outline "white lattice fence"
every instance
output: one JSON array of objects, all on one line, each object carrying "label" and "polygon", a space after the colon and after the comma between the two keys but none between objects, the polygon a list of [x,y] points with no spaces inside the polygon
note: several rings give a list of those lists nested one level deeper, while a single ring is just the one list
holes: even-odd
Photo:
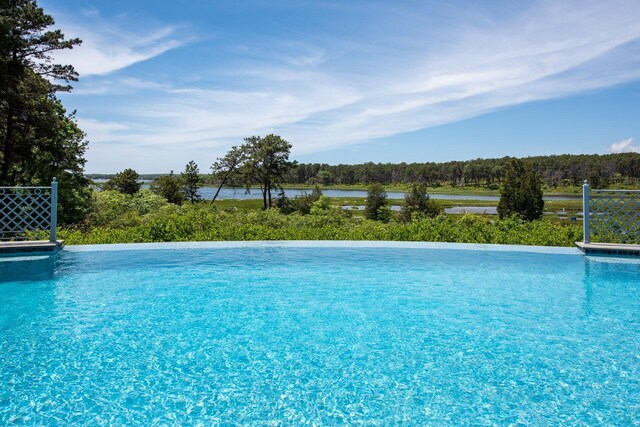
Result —
[{"label": "white lattice fence", "polygon": [[636,190],[589,190],[588,184],[585,184],[585,242],[640,244],[640,191]]},{"label": "white lattice fence", "polygon": [[57,215],[57,183],[54,179],[51,187],[0,187],[0,240],[4,241],[11,240],[25,240],[42,233],[47,233],[51,241],[55,241],[56,237]]}]

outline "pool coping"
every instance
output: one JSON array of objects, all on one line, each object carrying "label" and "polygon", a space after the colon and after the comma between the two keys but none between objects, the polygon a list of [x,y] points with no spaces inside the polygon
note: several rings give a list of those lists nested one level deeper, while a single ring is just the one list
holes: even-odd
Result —
[{"label": "pool coping", "polygon": [[98,252],[148,250],[203,249],[263,248],[392,248],[415,249],[473,250],[480,251],[518,252],[565,255],[583,255],[581,251],[575,247],[538,246],[520,245],[488,244],[438,242],[375,241],[326,240],[284,240],[280,241],[223,241],[189,242],[137,243],[102,244],[90,245],[68,245],[64,247],[63,252]]},{"label": "pool coping", "polygon": [[23,241],[4,241],[0,242],[0,256],[4,255],[27,254],[37,254],[44,253],[55,254],[64,247],[64,241],[62,240],[51,241],[47,240],[27,240]]}]

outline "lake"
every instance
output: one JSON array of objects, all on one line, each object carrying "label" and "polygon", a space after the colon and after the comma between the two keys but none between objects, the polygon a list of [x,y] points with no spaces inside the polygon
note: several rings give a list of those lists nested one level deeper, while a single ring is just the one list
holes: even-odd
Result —
[{"label": "lake", "polygon": [[[219,200],[232,199],[248,200],[249,199],[260,199],[262,196],[258,188],[251,189],[250,193],[247,193],[244,188],[236,188],[224,187],[221,191],[218,197]],[[499,201],[499,196],[493,195],[450,194],[430,194],[430,198],[438,200],[467,200],[490,201]],[[323,194],[331,198],[344,197],[363,198],[367,196],[367,190],[343,189],[322,189]],[[311,193],[312,189],[292,188],[286,188],[285,195],[290,198],[307,193]],[[198,191],[202,198],[206,200],[211,200],[217,188],[211,187],[203,187]],[[550,201],[555,200],[574,200],[579,198],[579,196],[545,196],[544,200]],[[404,199],[405,193],[398,191],[388,191],[386,196],[390,199]],[[142,188],[149,188],[149,181],[143,181]],[[278,191],[273,191],[272,197],[277,197]],[[106,182],[103,180],[93,180],[98,183]]]},{"label": "lake", "polygon": [[[253,189],[247,194],[243,188],[223,188],[220,193],[217,199],[260,199],[262,196],[259,189]],[[444,200],[468,200],[499,201],[499,196],[491,195],[473,195],[451,194],[430,194],[430,198]],[[322,189],[324,195],[332,198],[339,197],[344,197],[363,198],[367,196],[367,190],[333,189]],[[289,198],[312,192],[308,189],[301,189],[289,188],[285,190],[285,195]],[[211,200],[217,188],[206,187],[200,189],[200,195],[206,200]],[[404,199],[405,192],[388,191],[387,195],[389,199]],[[545,196],[544,200],[568,200],[575,199],[578,197],[560,196]],[[272,197],[277,197],[277,192],[273,192]]]}]

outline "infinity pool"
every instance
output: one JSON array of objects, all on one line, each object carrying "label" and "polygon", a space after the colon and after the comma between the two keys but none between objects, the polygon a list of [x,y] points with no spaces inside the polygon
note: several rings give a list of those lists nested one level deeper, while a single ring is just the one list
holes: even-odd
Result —
[{"label": "infinity pool", "polygon": [[572,249],[512,248],[464,245],[317,243],[287,243],[154,245],[70,247],[54,258],[0,260],[0,425],[347,425],[631,425],[640,421],[640,263],[632,260],[584,257]]}]

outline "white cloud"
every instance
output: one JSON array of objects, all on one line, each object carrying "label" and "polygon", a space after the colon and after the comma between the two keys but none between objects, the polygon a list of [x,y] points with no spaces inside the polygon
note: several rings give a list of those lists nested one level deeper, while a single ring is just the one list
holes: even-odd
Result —
[{"label": "white cloud", "polygon": [[610,148],[611,153],[640,153],[640,144],[635,143],[633,138],[629,138],[612,144]]},{"label": "white cloud", "polygon": [[87,19],[94,25],[80,24],[73,22],[60,22],[60,26],[67,38],[78,37],[83,41],[81,45],[73,49],[55,53],[55,60],[60,63],[71,63],[82,78],[94,75],[105,75],[160,55],[184,44],[185,40],[176,36],[178,27],[165,25],[154,28],[138,29],[134,31],[128,29],[132,26],[105,21],[100,15],[98,10],[94,8],[83,13]]}]

